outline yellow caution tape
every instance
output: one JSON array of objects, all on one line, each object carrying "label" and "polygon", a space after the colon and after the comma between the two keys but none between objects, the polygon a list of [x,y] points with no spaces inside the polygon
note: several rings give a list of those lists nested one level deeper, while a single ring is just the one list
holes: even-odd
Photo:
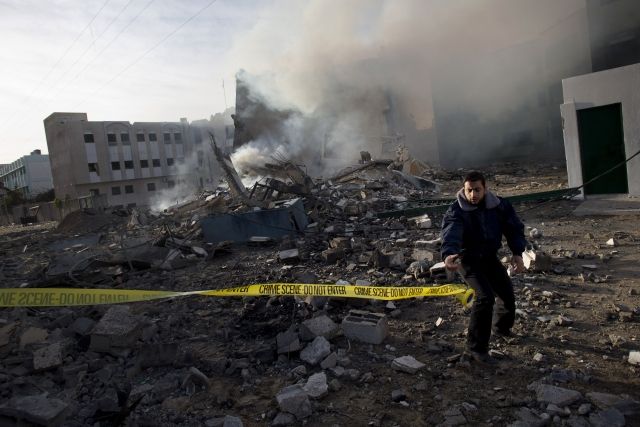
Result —
[{"label": "yellow caution tape", "polygon": [[168,291],[111,289],[37,288],[18,288],[0,289],[0,307],[36,307],[59,306],[77,306],[105,304],[127,303],[193,295],[221,297],[242,296],[318,296],[388,300],[396,300],[419,297],[453,296],[466,306],[472,303],[474,296],[473,290],[461,284],[449,284],[432,287],[415,287],[363,286],[324,284],[272,283],[268,284],[255,284],[217,290],[205,290],[178,292]]}]

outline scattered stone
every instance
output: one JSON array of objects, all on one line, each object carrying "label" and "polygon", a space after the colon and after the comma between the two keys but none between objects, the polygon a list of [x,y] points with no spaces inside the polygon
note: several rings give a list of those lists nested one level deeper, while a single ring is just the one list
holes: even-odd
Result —
[{"label": "scattered stone", "polygon": [[593,427],[624,427],[626,424],[625,416],[621,412],[614,408],[610,408],[603,411],[591,413],[589,417],[589,421]]},{"label": "scattered stone", "polygon": [[353,339],[372,344],[381,344],[388,334],[388,323],[384,314],[375,313],[359,310],[350,310],[348,315],[343,320],[341,325],[344,335],[348,338]]},{"label": "scattered stone", "polygon": [[523,260],[525,267],[529,270],[536,272],[542,272],[550,270],[552,267],[552,260],[550,256],[543,252],[539,251],[530,250],[526,250],[522,255]]},{"label": "scattered stone", "polygon": [[272,422],[271,426],[288,426],[293,425],[296,421],[296,417],[292,414],[285,412],[279,412]]},{"label": "scattered stone", "polygon": [[560,407],[568,406],[576,402],[582,398],[582,394],[577,391],[546,384],[539,384],[536,388],[536,393],[538,402],[555,404]]},{"label": "scattered stone", "polygon": [[618,242],[614,238],[610,238],[606,243],[607,246],[614,247],[618,246]]},{"label": "scattered stone", "polygon": [[324,250],[321,254],[324,260],[328,264],[334,264],[345,257],[345,253],[343,249],[339,248],[331,248]]},{"label": "scattered stone", "polygon": [[95,321],[86,317],[79,317],[71,324],[69,328],[75,333],[82,336],[86,336],[90,334],[96,323]]},{"label": "scattered stone", "polygon": [[407,356],[398,357],[392,361],[391,366],[393,369],[411,374],[415,373],[421,369],[426,365],[418,361],[412,356],[406,355]]},{"label": "scattered stone", "polygon": [[591,412],[591,404],[587,403],[583,403],[585,404],[581,404],[578,409],[578,414],[583,416],[589,414],[587,413]]},{"label": "scattered stone", "polygon": [[322,336],[318,336],[300,352],[300,359],[312,365],[316,365],[331,353],[330,347],[330,343]]},{"label": "scattered stone", "polygon": [[191,367],[188,373],[182,382],[182,388],[190,389],[197,388],[201,388],[205,390],[209,389],[211,385],[208,377],[198,369],[195,367]]},{"label": "scattered stone", "polygon": [[299,351],[302,347],[300,343],[299,336],[291,329],[287,330],[287,331],[280,333],[276,336],[277,350],[278,354],[284,354]]},{"label": "scattered stone", "polygon": [[413,218],[414,221],[416,225],[419,229],[427,229],[432,228],[432,221],[426,214],[419,217]]},{"label": "scattered stone", "polygon": [[391,396],[392,401],[398,403],[396,402],[405,401],[407,398],[407,394],[405,390],[401,389],[397,389],[392,391]]},{"label": "scattered stone", "polygon": [[281,251],[278,253],[278,257],[282,263],[294,263],[300,260],[299,254],[299,250],[294,248],[295,249],[290,249]]},{"label": "scattered stone", "polygon": [[537,239],[542,237],[543,235],[542,231],[536,228],[532,228],[529,233],[529,236],[532,238]]},{"label": "scattered stone", "polygon": [[320,399],[328,394],[328,387],[326,374],[322,372],[310,376],[303,388],[310,398],[315,399]]},{"label": "scattered stone", "polygon": [[[47,339],[48,333],[46,330],[40,328],[30,327],[24,331],[20,337],[19,343],[19,347],[22,349],[31,344],[38,344],[43,342]],[[12,324],[7,326],[3,329],[11,327],[12,331],[16,324]]]},{"label": "scattered stone", "polygon": [[138,318],[130,314],[129,307],[125,305],[113,305],[105,314],[94,328],[91,334],[91,340],[90,347],[92,351],[108,353],[119,348],[129,348],[134,346],[141,334],[141,324]]},{"label": "scattered stone", "polygon": [[560,315],[555,319],[555,323],[560,326],[570,326],[574,323],[573,320],[565,316],[561,315]]},{"label": "scattered stone", "polygon": [[[0,415],[8,416],[19,421],[23,420],[37,425],[54,427],[62,425],[67,415],[68,406],[64,401],[57,399],[48,399],[45,394],[41,395],[19,397],[15,397],[0,406]],[[17,424],[22,426],[22,423]]]},{"label": "scattered stone", "polygon": [[300,385],[297,384],[281,389],[276,396],[276,399],[280,409],[285,412],[291,413],[299,420],[306,418],[312,414],[312,410],[308,395]]},{"label": "scattered stone", "polygon": [[325,315],[321,315],[305,321],[301,325],[299,335],[302,340],[307,341],[312,340],[318,336],[322,336],[329,340],[336,336],[339,330],[339,327],[332,319]]},{"label": "scattered stone", "polygon": [[337,363],[338,358],[336,353],[332,352],[320,363],[320,367],[323,369],[327,369],[335,367]]},{"label": "scattered stone", "polygon": [[58,342],[37,350],[33,354],[33,366],[36,371],[46,370],[60,366],[63,364],[63,342]]},{"label": "scattered stone", "polygon": [[600,409],[607,409],[610,407],[614,407],[625,415],[631,416],[632,415],[640,415],[640,402],[620,396],[612,394],[596,392],[591,392],[586,394],[587,398]]}]

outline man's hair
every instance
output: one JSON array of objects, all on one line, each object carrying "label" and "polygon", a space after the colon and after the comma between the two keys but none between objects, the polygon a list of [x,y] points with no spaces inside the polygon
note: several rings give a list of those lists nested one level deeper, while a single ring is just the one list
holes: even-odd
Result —
[{"label": "man's hair", "polygon": [[481,172],[477,171],[472,171],[467,174],[464,179],[463,183],[470,182],[481,181],[484,188],[485,186],[486,188],[485,177]]}]

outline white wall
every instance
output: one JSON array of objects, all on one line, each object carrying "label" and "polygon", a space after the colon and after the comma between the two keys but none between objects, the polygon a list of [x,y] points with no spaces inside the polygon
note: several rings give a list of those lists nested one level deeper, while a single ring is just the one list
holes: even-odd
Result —
[{"label": "white wall", "polygon": [[[563,120],[565,153],[570,187],[576,187],[583,184],[580,160],[580,150],[577,117],[577,110],[607,105],[621,102],[625,151],[627,158],[640,150],[640,64],[632,65],[569,78],[562,80],[564,103],[561,107],[561,112]],[[629,190],[629,194],[640,197],[640,154],[627,163],[627,174]]]}]

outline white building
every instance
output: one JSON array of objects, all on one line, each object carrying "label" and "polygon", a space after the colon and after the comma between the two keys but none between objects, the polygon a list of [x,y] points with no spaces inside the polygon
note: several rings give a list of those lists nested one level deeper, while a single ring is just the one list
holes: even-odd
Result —
[{"label": "white building", "polygon": [[51,169],[49,161],[49,156],[41,153],[41,150],[34,150],[29,155],[23,156],[17,160],[9,164],[0,165],[0,180],[6,188],[22,192],[24,198],[30,198],[47,191],[53,189],[53,183]]}]

